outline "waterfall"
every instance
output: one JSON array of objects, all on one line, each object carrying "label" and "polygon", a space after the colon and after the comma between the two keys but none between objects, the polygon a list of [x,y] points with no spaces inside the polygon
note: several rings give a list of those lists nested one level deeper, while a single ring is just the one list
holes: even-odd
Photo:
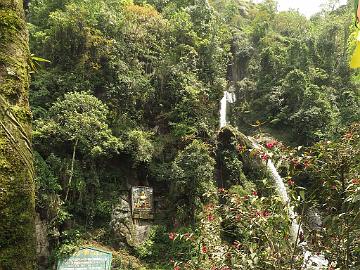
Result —
[{"label": "waterfall", "polygon": [[223,97],[220,102],[220,128],[224,128],[222,127],[226,126],[226,121],[227,105],[227,91],[225,91]]},{"label": "waterfall", "polygon": [[234,93],[233,92],[225,91],[223,97],[220,102],[220,128],[222,128],[226,126],[227,124],[227,114],[228,106],[227,108],[228,103],[232,104],[233,103],[236,101],[236,97]]},{"label": "waterfall", "polygon": [[293,241],[294,242],[298,241],[297,238],[298,233],[304,234],[303,233],[301,226],[298,224],[296,219],[297,217],[293,209],[290,205],[290,200],[283,181],[281,177],[278,173],[272,161],[268,159],[267,165],[267,169],[268,173],[270,173],[274,181],[277,188],[278,195],[279,195],[284,205],[288,205],[288,215],[291,221],[291,234]]},{"label": "waterfall", "polygon": [[[270,159],[266,161],[266,169],[273,181],[277,192],[281,199],[284,205],[288,205],[288,209],[287,213],[291,221],[291,236],[295,245],[299,245],[301,247],[304,257],[303,265],[303,269],[310,270],[317,270],[327,268],[328,264],[328,260],[321,254],[315,255],[307,249],[308,247],[306,242],[304,241],[300,243],[298,236],[300,234],[304,234],[301,225],[297,221],[297,215],[294,210],[290,203],[290,199],[283,180],[276,169],[272,161]],[[226,127],[227,123],[227,117],[228,103],[233,103],[236,101],[236,97],[233,91],[224,91],[224,95],[220,102],[220,128]],[[262,149],[253,138],[248,138],[251,142],[254,149]]]},{"label": "waterfall", "polygon": [[[323,269],[327,267],[329,263],[327,259],[321,254],[315,255],[307,249],[309,247],[305,241],[299,242],[298,235],[303,234],[303,230],[301,226],[297,221],[297,215],[290,204],[290,199],[283,180],[276,169],[270,158],[266,162],[266,169],[273,181],[275,185],[276,190],[281,199],[283,204],[288,206],[288,209],[287,213],[291,221],[291,236],[295,245],[299,245],[301,247],[304,257],[303,265],[303,269],[310,270],[318,270]],[[249,138],[252,143],[254,149],[262,149],[253,138]]]}]

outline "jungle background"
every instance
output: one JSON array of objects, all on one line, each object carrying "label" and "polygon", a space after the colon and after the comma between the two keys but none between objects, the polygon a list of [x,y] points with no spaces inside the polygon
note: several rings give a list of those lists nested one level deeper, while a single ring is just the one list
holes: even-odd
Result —
[{"label": "jungle background", "polygon": [[[41,258],[40,265],[46,269],[81,245],[90,244],[113,251],[113,269],[301,269],[302,253],[289,239],[289,219],[265,171],[249,161],[273,159],[287,185],[305,232],[313,251],[323,253],[331,264],[328,269],[360,269],[360,218],[359,213],[360,187],[359,172],[360,112],[359,71],[349,69],[349,59],[354,49],[356,31],[352,1],[338,8],[335,1],[329,1],[322,11],[308,19],[296,11],[278,12],[276,1],[268,0],[258,4],[241,0],[31,0],[26,12],[30,37],[30,48],[33,55],[30,101],[33,114],[33,139],[36,174],[36,209],[40,219],[45,223],[49,255]],[[134,184],[154,187],[155,196],[162,198],[163,210],[155,213],[155,220],[146,241],[138,245],[132,245],[117,237],[111,225],[114,208],[123,194]],[[236,101],[228,111],[230,125],[219,131],[219,106],[224,91],[229,89],[235,93]],[[255,137],[270,154],[253,151],[244,141],[243,134]],[[320,230],[312,227],[305,214],[315,208],[321,213],[322,222]]]}]

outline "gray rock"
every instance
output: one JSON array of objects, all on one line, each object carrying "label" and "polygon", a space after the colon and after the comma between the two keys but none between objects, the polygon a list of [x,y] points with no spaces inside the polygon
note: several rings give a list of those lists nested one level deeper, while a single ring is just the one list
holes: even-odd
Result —
[{"label": "gray rock", "polygon": [[36,239],[36,251],[38,260],[39,268],[40,269],[47,269],[48,263],[48,259],[50,255],[49,246],[48,234],[47,229],[47,223],[44,221],[42,221],[39,214],[37,214],[35,219]]},{"label": "gray rock", "polygon": [[126,195],[120,198],[120,199],[118,204],[114,207],[112,212],[110,225],[112,229],[115,236],[124,244],[134,247],[142,244],[148,238],[149,232],[152,226],[152,221],[133,219],[130,206],[130,202]]}]

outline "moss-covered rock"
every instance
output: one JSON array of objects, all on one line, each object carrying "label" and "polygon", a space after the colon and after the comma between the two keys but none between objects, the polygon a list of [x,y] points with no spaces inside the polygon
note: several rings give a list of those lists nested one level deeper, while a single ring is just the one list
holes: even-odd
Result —
[{"label": "moss-covered rock", "polygon": [[34,217],[35,209],[33,171],[30,136],[31,126],[31,115],[28,103],[29,71],[29,60],[28,37],[21,1],[0,0],[0,270],[20,269],[25,270],[35,269],[36,258]]}]

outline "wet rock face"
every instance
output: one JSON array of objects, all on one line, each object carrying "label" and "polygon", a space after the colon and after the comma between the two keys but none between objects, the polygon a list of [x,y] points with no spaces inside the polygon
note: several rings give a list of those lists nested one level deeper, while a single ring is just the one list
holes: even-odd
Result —
[{"label": "wet rock face", "polygon": [[134,247],[134,228],[131,214],[130,199],[126,196],[120,197],[120,199],[118,204],[114,207],[112,212],[110,225],[115,235],[122,243],[127,244]]},{"label": "wet rock face", "polygon": [[142,244],[147,238],[149,234],[150,229],[152,225],[152,222],[140,220],[133,220],[132,217],[130,204],[130,200],[128,196],[124,196],[119,199],[119,203],[114,207],[112,212],[110,225],[116,238],[118,238],[120,242],[119,244],[125,244],[134,247]]},{"label": "wet rock face", "polygon": [[46,221],[42,221],[39,214],[37,214],[35,219],[36,237],[37,241],[36,244],[36,249],[39,267],[39,269],[48,269],[48,259],[50,255],[49,246],[47,227]]},{"label": "wet rock face", "polygon": [[319,209],[315,207],[313,207],[309,209],[308,210],[306,213],[307,222],[311,230],[320,231],[321,231],[323,227],[322,218]]}]

